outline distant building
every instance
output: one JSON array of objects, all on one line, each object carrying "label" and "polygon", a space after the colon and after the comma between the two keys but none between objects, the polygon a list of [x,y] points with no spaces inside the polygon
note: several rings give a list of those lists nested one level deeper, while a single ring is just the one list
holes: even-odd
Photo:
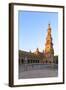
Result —
[{"label": "distant building", "polygon": [[53,46],[51,32],[51,28],[49,23],[48,25],[48,29],[47,34],[45,48],[45,52],[43,49],[43,52],[40,52],[38,48],[37,48],[35,52],[32,53],[30,50],[30,52],[22,51],[20,49],[19,54],[19,62],[20,64],[27,63],[44,63],[42,64],[47,63],[57,63],[58,61],[58,57],[56,56],[54,56],[54,51]]}]

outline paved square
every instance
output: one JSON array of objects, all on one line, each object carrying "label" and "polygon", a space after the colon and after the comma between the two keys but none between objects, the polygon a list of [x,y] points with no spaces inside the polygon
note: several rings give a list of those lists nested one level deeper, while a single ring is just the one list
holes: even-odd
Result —
[{"label": "paved square", "polygon": [[[42,65],[40,69],[39,68],[38,69],[36,65],[36,68],[34,65],[32,69],[30,68],[31,69],[27,68],[31,66],[26,67],[25,69],[23,67],[25,67],[21,65],[19,68],[20,69],[19,72],[19,79],[23,79],[32,78],[40,78],[53,77],[57,77],[58,75],[58,68],[56,67],[57,68],[53,67],[55,68],[51,67],[51,65],[46,65],[48,66],[44,65],[46,66]],[[24,69],[24,71],[22,71],[23,69]]]}]

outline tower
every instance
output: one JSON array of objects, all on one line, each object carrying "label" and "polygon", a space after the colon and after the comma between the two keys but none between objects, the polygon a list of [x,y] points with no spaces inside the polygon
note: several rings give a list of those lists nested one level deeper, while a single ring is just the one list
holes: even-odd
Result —
[{"label": "tower", "polygon": [[40,53],[38,47],[34,53],[37,55],[41,54]]},{"label": "tower", "polygon": [[51,29],[50,24],[48,24],[48,28],[46,40],[45,48],[45,52],[46,62],[51,63],[53,63],[54,51],[53,46],[51,33]]}]

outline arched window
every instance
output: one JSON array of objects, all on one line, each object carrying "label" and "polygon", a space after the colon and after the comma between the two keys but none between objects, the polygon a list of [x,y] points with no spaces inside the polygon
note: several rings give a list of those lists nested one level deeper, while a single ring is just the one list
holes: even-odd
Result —
[{"label": "arched window", "polygon": [[51,64],[51,61],[48,62]]},{"label": "arched window", "polygon": [[24,64],[24,60],[23,59],[21,60],[22,64]]},{"label": "arched window", "polygon": [[28,60],[28,63],[30,63],[30,60]]},{"label": "arched window", "polygon": [[48,63],[47,59],[46,62],[47,63]]}]

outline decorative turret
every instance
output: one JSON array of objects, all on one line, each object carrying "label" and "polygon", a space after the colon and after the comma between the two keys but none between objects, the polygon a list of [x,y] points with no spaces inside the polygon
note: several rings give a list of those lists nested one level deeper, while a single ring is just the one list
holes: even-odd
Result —
[{"label": "decorative turret", "polygon": [[40,54],[38,47],[34,53],[38,55],[39,54]]}]

